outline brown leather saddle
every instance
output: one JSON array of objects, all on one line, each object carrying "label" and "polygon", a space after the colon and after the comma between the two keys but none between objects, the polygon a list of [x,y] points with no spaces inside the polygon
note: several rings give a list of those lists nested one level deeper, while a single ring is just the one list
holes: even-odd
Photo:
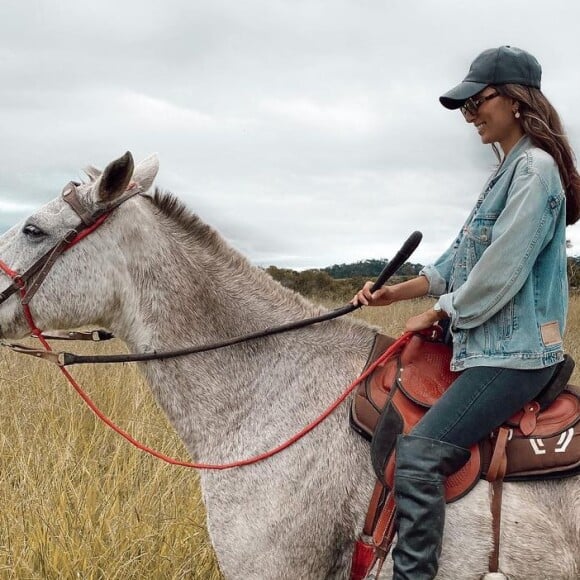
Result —
[{"label": "brown leather saddle", "polygon": [[[448,479],[446,486],[447,501],[453,501],[468,493],[482,476],[492,481],[500,477],[505,480],[539,479],[566,477],[580,473],[580,397],[565,388],[574,368],[574,361],[568,355],[559,366],[553,378],[537,399],[528,404],[488,438],[471,448],[471,458],[464,467]],[[353,399],[351,409],[351,426],[361,435],[371,441],[371,457],[377,477],[383,484],[392,489],[394,470],[394,450],[397,434],[408,433],[451,384],[458,374],[450,371],[451,347],[416,333],[398,354],[380,364],[358,388]],[[378,335],[367,366],[380,355],[394,340],[382,335]]]}]

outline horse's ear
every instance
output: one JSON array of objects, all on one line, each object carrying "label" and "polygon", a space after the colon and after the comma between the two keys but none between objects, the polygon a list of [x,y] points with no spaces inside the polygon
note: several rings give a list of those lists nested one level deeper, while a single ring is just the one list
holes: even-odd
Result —
[{"label": "horse's ear", "polygon": [[123,156],[109,164],[105,169],[97,182],[96,187],[97,198],[99,202],[109,202],[125,192],[131,180],[134,169],[134,162],[131,153],[127,151]]},{"label": "horse's ear", "polygon": [[140,186],[142,191],[145,192],[149,190],[153,183],[159,170],[159,160],[157,154],[152,154],[137,165],[133,175],[133,180]]}]

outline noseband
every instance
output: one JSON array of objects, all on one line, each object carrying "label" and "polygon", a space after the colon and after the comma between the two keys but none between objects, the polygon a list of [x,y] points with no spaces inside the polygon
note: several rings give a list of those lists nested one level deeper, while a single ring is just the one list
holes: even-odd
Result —
[{"label": "noseband", "polygon": [[122,196],[113,202],[91,213],[87,211],[81,202],[78,193],[78,183],[71,182],[63,189],[62,198],[71,208],[81,220],[78,226],[70,230],[47,252],[22,274],[15,271],[0,259],[0,269],[13,280],[7,289],[0,293],[0,305],[15,293],[19,292],[22,305],[26,308],[60,255],[75,245],[99,227],[116,208],[135,195],[142,193],[141,189],[134,181]]}]

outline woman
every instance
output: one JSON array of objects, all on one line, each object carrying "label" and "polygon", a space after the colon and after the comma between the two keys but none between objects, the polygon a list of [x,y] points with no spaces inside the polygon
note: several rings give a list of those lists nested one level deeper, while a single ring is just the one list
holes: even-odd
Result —
[{"label": "woman", "polygon": [[484,144],[491,144],[501,163],[487,182],[475,206],[453,244],[434,264],[426,267],[417,278],[370,293],[370,281],[353,297],[353,304],[379,306],[426,295],[439,297],[434,307],[408,320],[407,331],[419,331],[443,320],[449,327],[453,343],[452,371],[463,371],[443,396],[408,435],[398,438],[395,482],[398,540],[393,553],[394,579],[430,579],[436,576],[441,548],[445,506],[443,492],[444,480],[468,461],[470,448],[534,398],[551,379],[556,364],[563,359],[562,335],[565,327],[568,300],[565,226],[577,222],[580,210],[580,177],[574,165],[574,157],[556,112],[540,90],[541,66],[531,54],[513,47],[505,46],[484,51],[474,61],[465,80],[439,99],[447,109],[460,109],[466,121],[473,124]]}]

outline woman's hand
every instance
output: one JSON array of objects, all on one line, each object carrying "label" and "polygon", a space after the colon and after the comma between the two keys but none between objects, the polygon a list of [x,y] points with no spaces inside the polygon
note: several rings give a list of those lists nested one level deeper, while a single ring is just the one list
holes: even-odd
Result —
[{"label": "woman's hand", "polygon": [[393,287],[385,286],[372,293],[371,294],[371,289],[374,283],[371,281],[367,281],[361,290],[359,290],[350,303],[354,305],[377,306],[386,306],[396,301],[393,294]]},{"label": "woman's hand", "polygon": [[405,329],[407,331],[415,332],[430,328],[442,319],[447,318],[447,314],[442,311],[436,311],[432,308],[427,311],[412,317],[406,322]]},{"label": "woman's hand", "polygon": [[373,281],[367,281],[361,290],[351,299],[351,304],[355,305],[382,306],[389,305],[396,302],[426,295],[429,288],[429,282],[425,276],[419,275],[418,277],[396,284],[389,286],[384,286],[373,293],[370,292],[373,285]]}]

